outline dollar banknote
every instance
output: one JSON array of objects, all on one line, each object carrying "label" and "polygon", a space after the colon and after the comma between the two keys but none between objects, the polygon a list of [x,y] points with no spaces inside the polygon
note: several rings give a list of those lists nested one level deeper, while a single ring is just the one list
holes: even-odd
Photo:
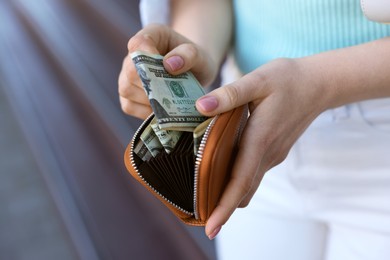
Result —
[{"label": "dollar banknote", "polygon": [[149,161],[153,156],[150,152],[146,145],[144,144],[142,140],[139,140],[139,141],[136,145],[134,149],[134,152],[144,161]]},{"label": "dollar banknote", "polygon": [[204,95],[204,91],[202,87],[191,72],[187,72],[175,76],[168,73],[163,66],[163,56],[137,51],[130,54],[135,65],[137,72],[141,79],[143,86],[148,97],[152,108],[157,120],[159,127],[164,130],[187,131],[193,131],[195,127],[207,119],[196,110],[195,103],[198,98]]},{"label": "dollar banknote", "polygon": [[154,117],[150,124],[154,132],[158,138],[164,149],[168,154],[173,150],[181,136],[183,132],[180,131],[168,130],[161,129],[158,124],[157,121],[156,117]]},{"label": "dollar banknote", "polygon": [[[168,154],[174,149],[180,138],[183,132],[178,131],[166,130],[161,130],[158,126],[157,122],[154,118],[150,123],[145,129],[141,135],[141,139],[134,148],[134,152],[144,161],[149,161],[153,157],[155,157],[164,149],[167,154]],[[205,133],[213,118],[210,118],[198,125],[194,130],[193,134],[194,156],[198,153],[201,142]]]},{"label": "dollar banknote", "polygon": [[156,157],[159,153],[163,151],[163,146],[159,140],[157,136],[153,130],[151,124],[149,124],[145,129],[141,135],[140,139],[141,139],[143,143],[147,148],[153,157]]}]

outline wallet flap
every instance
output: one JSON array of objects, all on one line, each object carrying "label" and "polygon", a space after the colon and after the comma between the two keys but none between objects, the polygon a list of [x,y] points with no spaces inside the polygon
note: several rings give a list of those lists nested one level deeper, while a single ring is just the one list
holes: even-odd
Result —
[{"label": "wallet flap", "polygon": [[220,115],[219,115],[208,137],[204,148],[204,152],[202,160],[199,166],[198,183],[198,187],[197,194],[198,198],[196,208],[198,209],[199,221],[205,224],[207,220],[216,206],[230,178],[231,171],[238,148],[238,144],[248,116],[247,106],[245,105]]}]

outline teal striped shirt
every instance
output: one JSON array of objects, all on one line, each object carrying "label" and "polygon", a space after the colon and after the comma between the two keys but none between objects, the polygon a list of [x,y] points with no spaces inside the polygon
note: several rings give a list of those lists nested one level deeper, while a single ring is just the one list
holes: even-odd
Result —
[{"label": "teal striped shirt", "polygon": [[384,37],[390,35],[390,25],[379,24],[367,20],[362,13],[359,0],[234,0],[235,24],[235,53],[239,67],[246,74],[261,65],[275,58],[284,57],[292,58],[305,56],[329,50],[358,44]]}]

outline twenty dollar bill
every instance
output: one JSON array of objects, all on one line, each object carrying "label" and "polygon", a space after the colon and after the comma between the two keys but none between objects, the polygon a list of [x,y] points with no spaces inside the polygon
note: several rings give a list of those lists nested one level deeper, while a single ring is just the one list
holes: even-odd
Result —
[{"label": "twenty dollar bill", "polygon": [[193,131],[195,127],[207,119],[196,110],[195,103],[197,99],[205,94],[202,87],[190,71],[176,76],[169,74],[165,69],[163,65],[163,56],[137,51],[130,55],[136,67],[138,75],[140,76],[143,86],[149,99],[159,127],[165,130],[188,131]]}]

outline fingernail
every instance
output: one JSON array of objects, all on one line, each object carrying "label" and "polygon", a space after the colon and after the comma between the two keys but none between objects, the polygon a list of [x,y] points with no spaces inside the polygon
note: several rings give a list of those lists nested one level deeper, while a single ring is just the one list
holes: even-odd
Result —
[{"label": "fingernail", "polygon": [[198,98],[197,104],[201,109],[202,110],[206,112],[210,112],[217,108],[218,104],[218,100],[213,96],[204,96],[199,99]]},{"label": "fingernail", "polygon": [[169,67],[170,67],[171,71],[176,71],[182,68],[184,64],[184,60],[179,56],[173,56],[171,57],[170,57],[165,61]]},{"label": "fingernail", "polygon": [[222,227],[223,226],[218,226],[217,228],[212,231],[214,232],[210,232],[212,233],[208,235],[208,238],[211,240],[213,240],[217,235],[220,231]]}]

